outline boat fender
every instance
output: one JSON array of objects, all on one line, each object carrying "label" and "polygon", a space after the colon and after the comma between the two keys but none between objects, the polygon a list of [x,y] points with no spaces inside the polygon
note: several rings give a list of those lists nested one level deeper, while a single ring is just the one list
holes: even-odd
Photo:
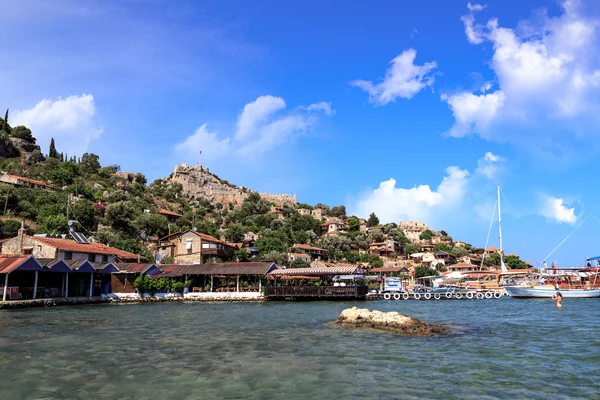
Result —
[{"label": "boat fender", "polygon": [[423,295],[424,299],[428,300],[431,299],[431,293],[426,293]]},{"label": "boat fender", "polygon": [[462,293],[456,293],[455,296],[456,299],[462,299],[463,296]]},{"label": "boat fender", "polygon": [[496,298],[500,298],[502,297],[502,293],[498,291],[495,291],[494,293],[494,297]]},{"label": "boat fender", "polygon": [[434,293],[434,298],[435,300],[439,300],[441,297],[442,296],[438,293]]},{"label": "boat fender", "polygon": [[402,297],[404,300],[408,300],[409,299],[409,295],[408,293],[404,293],[403,292]]},{"label": "boat fender", "polygon": [[511,295],[507,294],[509,293],[505,291],[503,294],[504,297],[508,297]]},{"label": "boat fender", "polygon": [[452,293],[448,292],[447,293],[446,291],[445,296],[447,299],[451,299],[452,297]]},{"label": "boat fender", "polygon": [[419,300],[421,298],[421,294],[419,293],[414,293],[414,298],[415,300]]},{"label": "boat fender", "polygon": [[484,298],[484,294],[480,292],[481,293],[477,293],[476,295],[477,299],[482,299]]},{"label": "boat fender", "polygon": [[473,299],[474,295],[473,292],[468,292],[466,295],[467,299]]},{"label": "boat fender", "polygon": [[401,297],[399,293],[394,293],[393,297],[395,301],[396,300],[400,300]]},{"label": "boat fender", "polygon": [[485,298],[488,299],[494,298],[493,297],[493,293],[491,292],[486,292],[485,294]]},{"label": "boat fender", "polygon": [[383,298],[386,300],[390,300],[391,298],[391,294],[389,293],[384,293]]}]

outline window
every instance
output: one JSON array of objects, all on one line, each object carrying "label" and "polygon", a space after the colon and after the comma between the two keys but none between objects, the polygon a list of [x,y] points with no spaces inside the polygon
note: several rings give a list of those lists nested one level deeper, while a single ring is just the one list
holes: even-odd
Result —
[{"label": "window", "polygon": [[102,254],[102,262],[108,262],[108,255],[104,254],[103,256]]},{"label": "window", "polygon": [[64,259],[67,260],[72,260],[72,252],[65,252],[64,255]]},{"label": "window", "polygon": [[192,239],[187,239],[186,244],[186,250],[192,250]]},{"label": "window", "polygon": [[27,255],[31,255],[33,251],[33,249],[31,248],[23,248],[23,254]]},{"label": "window", "polygon": [[88,261],[93,262],[95,262],[95,254],[89,253],[88,256]]}]

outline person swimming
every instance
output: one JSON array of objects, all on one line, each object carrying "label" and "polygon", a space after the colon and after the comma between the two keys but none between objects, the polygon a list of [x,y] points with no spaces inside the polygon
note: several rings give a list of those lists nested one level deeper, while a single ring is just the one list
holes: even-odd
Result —
[{"label": "person swimming", "polygon": [[557,291],[555,295],[552,296],[552,300],[555,300],[557,308],[562,308],[562,304],[563,297],[561,293]]}]

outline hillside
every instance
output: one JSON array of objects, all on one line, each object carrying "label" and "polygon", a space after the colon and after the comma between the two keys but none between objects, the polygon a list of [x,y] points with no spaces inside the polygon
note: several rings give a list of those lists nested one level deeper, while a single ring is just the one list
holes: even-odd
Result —
[{"label": "hillside", "polygon": [[[434,274],[445,269],[445,262],[480,262],[483,249],[476,249],[454,240],[447,232],[431,230],[422,223],[381,224],[373,213],[367,221],[347,214],[344,205],[332,207],[319,203],[314,206],[297,203],[295,195],[261,194],[221,179],[203,166],[178,165],[169,177],[158,179],[148,185],[146,178],[142,173],[121,172],[118,165],[101,166],[99,157],[92,153],[69,157],[59,152],[53,139],[47,155],[43,155],[30,131],[24,127],[12,128],[0,117],[0,138],[18,150],[0,157],[0,171],[44,182],[51,186],[45,189],[25,187],[8,183],[0,183],[0,193],[4,205],[0,227],[0,239],[15,236],[21,219],[27,220],[28,233],[67,233],[69,219],[78,219],[82,231],[93,240],[135,253],[142,254],[145,260],[152,261],[157,239],[174,232],[193,229],[231,243],[240,243],[247,237],[257,237],[253,253],[240,248],[235,254],[238,260],[254,259],[275,261],[279,264],[297,267],[309,265],[302,259],[288,260],[289,254],[300,251],[292,245],[307,244],[323,249],[326,261],[340,263],[362,263],[367,266],[408,266],[419,276]],[[410,255],[419,252],[438,253],[448,261],[437,258],[415,263]],[[512,268],[524,268],[525,264],[516,256],[505,256],[506,264]],[[495,252],[486,258],[485,265],[498,265],[499,255]],[[178,214],[177,218],[168,220],[169,212]]]}]

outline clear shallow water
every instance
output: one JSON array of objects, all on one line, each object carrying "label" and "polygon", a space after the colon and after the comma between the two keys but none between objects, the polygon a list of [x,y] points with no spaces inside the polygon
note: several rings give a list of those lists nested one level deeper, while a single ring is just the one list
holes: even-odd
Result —
[{"label": "clear shallow water", "polygon": [[[565,299],[563,310],[558,310],[550,300],[518,300],[507,298],[495,301],[408,301],[227,304],[160,304],[63,307],[0,312],[0,399],[291,399],[496,398],[527,399],[600,398],[600,302],[596,299]],[[397,336],[387,333],[342,329],[331,323],[343,309],[354,305],[385,311],[398,311],[424,320],[455,325],[456,334],[446,337],[426,338]]]}]

